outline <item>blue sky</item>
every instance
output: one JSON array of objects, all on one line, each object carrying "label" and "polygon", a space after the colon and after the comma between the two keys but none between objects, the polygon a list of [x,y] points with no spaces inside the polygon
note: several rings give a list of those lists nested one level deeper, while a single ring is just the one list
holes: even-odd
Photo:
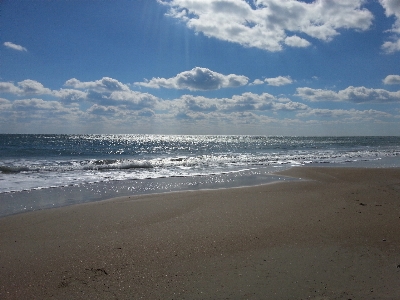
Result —
[{"label": "blue sky", "polygon": [[80,1],[74,0],[42,1],[2,0],[0,4],[0,133],[90,133],[213,134],[300,135],[400,135],[400,0],[332,0],[307,1],[285,0],[157,0]]}]

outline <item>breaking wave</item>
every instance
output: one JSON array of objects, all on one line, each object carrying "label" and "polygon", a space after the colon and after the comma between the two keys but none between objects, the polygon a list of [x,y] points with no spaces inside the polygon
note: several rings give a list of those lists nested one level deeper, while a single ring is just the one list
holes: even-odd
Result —
[{"label": "breaking wave", "polygon": [[235,172],[252,168],[289,166],[311,164],[343,164],[367,161],[378,161],[386,157],[400,157],[400,137],[276,137],[254,136],[169,136],[135,135],[0,135],[0,193],[4,192],[117,180],[125,180],[166,177],[208,175]]}]

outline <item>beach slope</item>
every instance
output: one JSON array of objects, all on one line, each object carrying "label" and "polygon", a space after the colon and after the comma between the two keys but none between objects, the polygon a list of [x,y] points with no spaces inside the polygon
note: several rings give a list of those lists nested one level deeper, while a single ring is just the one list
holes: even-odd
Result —
[{"label": "beach slope", "polygon": [[300,177],[302,181],[283,182],[253,187],[175,193],[129,197],[9,216],[0,219],[0,299],[400,299],[400,169],[370,169],[301,167],[283,171],[281,175]]}]

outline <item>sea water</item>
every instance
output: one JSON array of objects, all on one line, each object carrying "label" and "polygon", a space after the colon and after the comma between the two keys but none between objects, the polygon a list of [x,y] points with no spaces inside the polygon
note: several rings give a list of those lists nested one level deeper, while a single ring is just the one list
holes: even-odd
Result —
[{"label": "sea water", "polygon": [[0,139],[0,216],[24,211],[104,199],[110,197],[193,189],[231,187],[261,184],[271,181],[287,179],[271,175],[275,171],[294,166],[310,165],[392,167],[400,166],[400,137],[304,137],[238,136],[168,135],[15,135],[1,134]]}]

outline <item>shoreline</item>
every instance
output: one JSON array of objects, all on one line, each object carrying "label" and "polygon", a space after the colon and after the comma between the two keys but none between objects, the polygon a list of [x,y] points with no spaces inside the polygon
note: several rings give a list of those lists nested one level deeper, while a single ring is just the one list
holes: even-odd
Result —
[{"label": "shoreline", "polygon": [[308,179],[248,187],[143,195],[113,199],[7,216],[0,219],[0,299],[38,298],[43,299],[166,299],[223,299],[227,298],[244,299],[400,299],[400,237],[398,233],[400,222],[400,168],[381,169],[314,167],[309,166],[282,171],[274,175]]},{"label": "shoreline", "polygon": [[29,190],[4,192],[6,193],[0,193],[0,218],[10,215],[85,203],[103,201],[111,198],[129,196],[135,196],[149,194],[160,194],[179,191],[211,190],[222,188],[231,188],[255,186],[274,182],[298,180],[296,177],[283,177],[279,175],[280,171],[299,167],[304,168],[380,168],[400,168],[400,156],[393,157],[387,157],[374,161],[368,161],[352,162],[337,164],[308,164],[300,166],[296,165],[264,166],[233,171],[206,175],[182,176],[163,177],[128,180],[114,180],[102,182],[84,183],[74,185],[40,188]]},{"label": "shoreline", "polygon": [[[4,193],[0,193],[0,218],[11,215],[46,209],[50,209],[72,205],[77,205],[90,202],[97,202],[107,200],[112,198],[144,195],[149,194],[160,194],[183,191],[210,190],[222,188],[230,188],[252,186],[274,182],[296,180],[295,178],[284,178],[271,172],[274,168],[255,168],[238,171],[217,174],[207,175],[165,177],[131,180],[112,181],[91,183],[87,183],[71,186],[66,186],[29,190]],[[289,167],[285,166],[278,169],[285,169]]]}]

